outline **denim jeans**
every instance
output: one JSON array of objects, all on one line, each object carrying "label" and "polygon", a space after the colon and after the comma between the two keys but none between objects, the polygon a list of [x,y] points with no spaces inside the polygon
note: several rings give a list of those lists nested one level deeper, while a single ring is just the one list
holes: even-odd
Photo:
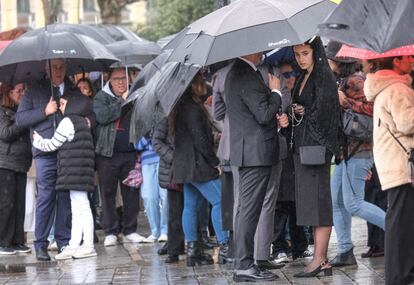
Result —
[{"label": "denim jeans", "polygon": [[153,163],[151,164],[146,164],[142,165],[142,170],[143,182],[141,186],[141,196],[144,202],[144,205],[151,230],[151,235],[157,238],[161,235],[168,235],[168,205],[167,190],[159,186],[158,171],[159,163]]},{"label": "denim jeans", "polygon": [[221,205],[221,182],[218,178],[204,183],[184,183],[184,207],[182,221],[185,238],[187,242],[197,241],[197,212],[199,204],[203,196],[212,206],[212,213],[211,211],[213,226],[219,243],[223,243],[228,241],[228,232],[222,230]]},{"label": "denim jeans", "polygon": [[351,231],[352,215],[357,216],[384,229],[385,227],[385,212],[380,208],[373,204],[364,201],[365,179],[372,166],[373,162],[372,158],[352,158],[346,163],[343,161],[335,167],[331,180],[331,186],[333,209],[334,226],[338,241],[338,253],[343,253],[349,251],[353,246],[351,236]]}]

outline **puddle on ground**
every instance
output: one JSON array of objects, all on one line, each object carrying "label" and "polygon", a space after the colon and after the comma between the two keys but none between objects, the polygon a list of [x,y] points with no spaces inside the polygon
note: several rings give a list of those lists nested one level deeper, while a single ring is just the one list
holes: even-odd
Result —
[{"label": "puddle on ground", "polygon": [[23,273],[27,272],[27,270],[31,271],[39,269],[43,269],[47,268],[56,267],[57,263],[58,262],[41,262],[39,263],[18,264],[0,264],[0,274],[7,273],[7,274],[14,273]]}]

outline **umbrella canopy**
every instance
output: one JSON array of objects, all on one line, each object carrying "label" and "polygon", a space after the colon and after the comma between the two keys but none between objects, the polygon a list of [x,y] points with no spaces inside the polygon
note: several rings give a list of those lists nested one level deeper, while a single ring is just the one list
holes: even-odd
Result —
[{"label": "umbrella canopy", "polygon": [[201,66],[190,65],[176,62],[169,62],[159,71],[155,73],[145,86],[134,92],[137,93],[133,113],[131,119],[130,140],[134,142],[149,133],[153,128],[156,122],[169,114],[183,94],[201,67]]},{"label": "umbrella canopy", "polygon": [[45,73],[43,60],[61,58],[66,58],[67,74],[80,73],[86,71],[93,71],[104,70],[119,59],[110,53],[104,46],[91,38],[86,36],[67,32],[57,33],[50,33],[45,31],[35,36],[20,37],[7,46],[0,55],[0,82],[12,84],[19,82],[26,81],[37,80],[43,77]]},{"label": "umbrella canopy", "polygon": [[414,19],[413,15],[414,7],[414,1],[410,0],[390,0],[384,1],[362,0],[347,0],[341,2],[338,7],[320,26],[319,35],[353,46],[374,51],[380,53],[396,48],[414,43],[414,34],[411,29],[414,27]]},{"label": "umbrella canopy", "polygon": [[157,41],[157,44],[162,48],[163,48],[172,40],[179,34],[177,33],[175,34],[169,35],[162,38]]},{"label": "umbrella canopy", "polygon": [[156,43],[147,41],[137,42],[132,42],[127,40],[123,40],[111,44],[105,45],[114,55],[120,59],[120,63],[124,66],[128,66],[134,64],[146,64],[157,57],[161,53],[161,49]]},{"label": "umbrella canopy", "polygon": [[124,40],[135,41],[133,42],[139,41],[137,42],[147,41],[147,40],[140,37],[128,29],[124,27],[120,26],[108,25],[95,25],[91,27],[93,27],[99,30],[103,33],[104,33],[110,37],[115,41],[120,41]]},{"label": "umbrella canopy", "polygon": [[370,50],[352,47],[346,45],[342,45],[341,49],[338,52],[336,56],[349,57],[360,59],[365,59],[365,60],[381,58],[390,57],[409,55],[414,55],[414,45],[409,45],[394,49],[388,51],[383,53],[377,53]]},{"label": "umbrella canopy", "polygon": [[317,27],[337,5],[329,0],[240,0],[215,11],[187,26],[184,37],[181,33],[166,46],[175,48],[169,60],[203,65],[207,65],[244,55],[270,50],[302,43],[311,38],[316,33]]},{"label": "umbrella canopy", "polygon": [[12,42],[13,41],[6,40],[4,41],[0,41],[0,52]]},{"label": "umbrella canopy", "polygon": [[35,36],[44,33],[46,29],[50,33],[69,32],[77,34],[85,35],[90,37],[102,44],[107,44],[115,42],[115,40],[101,30],[94,26],[79,24],[59,23],[55,23],[57,24],[52,24],[45,27],[36,29],[28,32],[22,36]]}]

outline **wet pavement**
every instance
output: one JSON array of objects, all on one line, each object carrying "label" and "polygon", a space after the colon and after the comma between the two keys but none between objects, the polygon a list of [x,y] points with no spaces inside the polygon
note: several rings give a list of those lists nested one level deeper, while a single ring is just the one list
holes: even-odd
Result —
[{"label": "wet pavement", "polygon": [[[168,265],[164,263],[165,256],[157,256],[157,250],[163,244],[135,244],[127,243],[105,248],[103,244],[103,232],[99,232],[101,242],[95,246],[99,256],[88,259],[44,262],[37,262],[34,253],[0,257],[0,284],[124,284],[152,284],[156,285],[169,284],[209,284],[213,285],[232,284],[232,264],[221,265],[217,264],[207,266],[187,267],[185,263],[185,255],[180,256],[179,264]],[[309,259],[304,259],[289,263],[283,269],[274,271],[280,277],[277,281],[259,284],[361,284],[384,284],[384,258],[361,259],[360,254],[367,250],[366,245],[367,234],[366,223],[358,218],[353,218],[353,237],[358,266],[333,269],[334,276],[302,279],[292,278],[293,274],[302,271]],[[333,230],[328,257],[332,258],[336,253],[336,238]],[[143,225],[138,232],[143,235],[149,234],[144,215],[140,215],[139,224]],[[51,252],[52,257],[57,253]],[[31,239],[29,235],[29,245]]]}]

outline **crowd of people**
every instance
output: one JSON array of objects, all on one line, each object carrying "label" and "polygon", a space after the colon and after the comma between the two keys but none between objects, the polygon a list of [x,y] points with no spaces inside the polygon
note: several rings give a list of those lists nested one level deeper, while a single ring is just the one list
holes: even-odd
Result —
[{"label": "crowd of people", "polygon": [[[332,41],[325,47],[320,38],[315,37],[304,43],[288,48],[294,56],[272,64],[262,62],[263,53],[246,55],[209,69],[210,75],[197,74],[168,117],[157,121],[149,133],[135,141],[129,136],[134,102],[128,101],[128,83],[135,79],[123,68],[114,68],[95,82],[86,75],[67,77],[65,59],[56,59],[45,62],[46,79],[32,84],[1,85],[0,132],[0,241],[0,254],[29,253],[24,228],[27,173],[34,160],[36,176],[36,197],[34,250],[38,261],[51,260],[48,250],[51,231],[57,246],[56,260],[85,258],[96,256],[94,231],[100,226],[105,234],[104,247],[113,246],[120,242],[146,243],[165,242],[157,254],[166,255],[165,263],[179,262],[179,255],[186,253],[186,266],[213,264],[214,260],[207,250],[219,246],[218,263],[234,263],[234,281],[271,281],[279,277],[268,269],[279,269],[292,259],[312,258],[303,271],[295,273],[294,278],[332,275],[332,267],[356,265],[351,232],[353,215],[369,222],[368,250],[362,257],[385,256],[386,284],[405,284],[414,277],[413,219],[410,214],[414,199],[412,168],[407,166],[414,135],[414,94],[412,86],[414,59],[409,56],[360,61],[353,58],[335,56],[342,44]],[[345,112],[351,116],[362,115],[373,122],[373,129],[360,136],[348,134],[343,122]],[[148,237],[141,236],[137,218],[140,210],[141,197],[151,233]],[[326,259],[333,225],[338,239],[337,256],[332,260]]]}]

